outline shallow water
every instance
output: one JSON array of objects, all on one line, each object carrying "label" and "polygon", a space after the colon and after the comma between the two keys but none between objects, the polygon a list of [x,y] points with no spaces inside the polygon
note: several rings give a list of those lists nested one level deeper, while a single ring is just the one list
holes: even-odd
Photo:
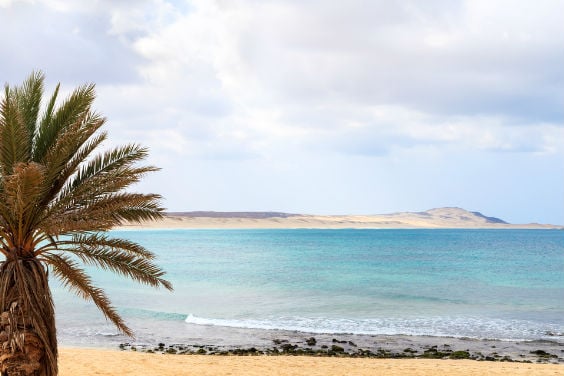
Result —
[{"label": "shallow water", "polygon": [[[564,339],[564,231],[552,230],[301,230],[159,230],[113,231],[115,235],[139,242],[157,254],[159,263],[166,271],[175,288],[174,293],[139,286],[107,273],[92,271],[93,277],[108,293],[117,307],[136,332],[139,341],[156,342],[166,338],[168,342],[180,343],[197,339],[200,326],[294,330],[315,333],[396,334],[508,339]],[[125,341],[92,305],[75,298],[53,283],[60,340],[64,344],[104,346]]]}]

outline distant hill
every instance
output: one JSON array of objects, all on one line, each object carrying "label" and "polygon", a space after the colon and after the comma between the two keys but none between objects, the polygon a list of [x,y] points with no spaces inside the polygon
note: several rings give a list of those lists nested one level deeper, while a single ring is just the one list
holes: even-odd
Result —
[{"label": "distant hill", "polygon": [[471,212],[475,215],[484,218],[489,223],[500,223],[506,224],[508,223],[503,220],[495,217],[491,217],[485,216],[481,213],[479,212]]},{"label": "distant hill", "polygon": [[[459,221],[471,223],[479,223],[502,224],[507,224],[509,223],[499,218],[486,216],[479,212],[472,212],[461,208],[453,207],[447,207],[443,208],[439,208],[431,209],[421,213],[397,213],[400,214],[414,215],[419,214],[433,218],[449,221]],[[397,215],[396,213],[391,215]]]},{"label": "distant hill", "polygon": [[487,216],[479,212],[453,207],[431,209],[423,212],[406,212],[372,215],[321,215],[295,214],[279,212],[222,212],[208,211],[174,212],[167,213],[162,220],[137,224],[127,224],[122,227],[177,228],[317,228],[321,229],[326,228],[501,228],[564,228],[563,226],[536,224],[510,224],[499,218]]},{"label": "distant hill", "polygon": [[501,229],[518,228],[550,229],[555,228],[562,229],[564,226],[546,225],[534,223],[526,224],[511,224],[499,218],[487,216],[479,212],[474,212],[459,208],[437,208],[421,212],[410,212],[372,215],[326,215],[296,214],[276,212],[226,212],[206,211],[176,212],[166,213],[165,217],[158,221],[150,221],[139,224],[126,223],[121,228],[256,228],[316,228],[320,229],[329,228],[370,228],[374,229],[387,228],[493,228]]},{"label": "distant hill", "polygon": [[227,212],[205,211],[192,211],[190,212],[168,212],[167,215],[170,216],[176,216],[198,218],[245,218],[261,219],[268,218],[287,218],[292,216],[296,216],[296,214],[292,214],[279,212]]},{"label": "distant hill", "polygon": [[[460,221],[472,223],[489,223],[508,224],[504,220],[494,217],[486,216],[479,212],[471,212],[464,209],[453,207],[439,208],[433,209],[423,212],[409,212],[363,216],[345,216],[348,217],[400,217],[404,218],[410,216],[425,219],[438,219],[448,221]],[[301,217],[309,217],[313,215],[285,213],[281,212],[227,212],[205,211],[193,211],[189,212],[170,212],[165,215],[172,217],[207,218],[227,218],[232,219],[236,218],[257,219],[280,218]],[[343,217],[341,216],[325,216],[328,217]],[[314,214],[313,217],[321,217]]]}]

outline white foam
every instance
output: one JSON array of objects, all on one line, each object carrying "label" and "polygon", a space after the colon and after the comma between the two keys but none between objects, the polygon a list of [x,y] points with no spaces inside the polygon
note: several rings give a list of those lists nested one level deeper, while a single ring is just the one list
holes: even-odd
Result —
[{"label": "white foam", "polygon": [[186,317],[185,322],[190,324],[239,328],[274,330],[285,330],[315,333],[331,333],[364,334],[375,335],[379,334],[388,335],[415,335],[453,337],[464,337],[481,339],[520,340],[547,339],[551,337],[548,333],[561,333],[564,328],[549,324],[544,325],[534,322],[523,320],[507,320],[472,317],[438,317],[363,319],[354,320],[350,319],[287,317],[260,319],[220,319],[199,317],[191,314]]}]

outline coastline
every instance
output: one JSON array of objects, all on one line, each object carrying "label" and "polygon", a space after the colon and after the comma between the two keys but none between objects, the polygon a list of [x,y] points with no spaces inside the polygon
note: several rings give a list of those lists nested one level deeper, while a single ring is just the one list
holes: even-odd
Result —
[{"label": "coastline", "polygon": [[102,376],[118,375],[127,376],[139,375],[148,373],[163,376],[173,376],[185,374],[210,375],[286,375],[291,376],[352,375],[363,376],[384,374],[393,376],[398,375],[412,375],[427,376],[444,374],[453,375],[537,375],[541,376],[559,374],[562,370],[562,365],[497,362],[483,362],[460,360],[404,359],[327,358],[294,356],[181,356],[100,350],[62,347],[60,351],[59,366],[61,376],[94,374]]},{"label": "coastline", "polygon": [[272,356],[285,355],[289,356],[304,355],[319,358],[337,357],[342,358],[393,359],[411,359],[462,360],[487,361],[487,363],[512,362],[555,364],[564,365],[564,333],[553,333],[550,339],[526,340],[506,340],[443,336],[395,334],[394,335],[372,334],[315,333],[291,330],[245,328],[183,323],[182,328],[187,336],[171,338],[156,332],[154,337],[134,340],[121,335],[108,337],[106,343],[62,342],[62,346],[81,348],[100,349],[115,351],[119,349],[123,352],[187,355],[231,356],[235,355]]},{"label": "coastline", "polygon": [[540,224],[536,223],[522,224],[510,224],[498,218],[484,216],[480,213],[457,208],[440,208],[421,212],[412,212],[372,215],[316,215],[269,212],[200,212],[166,213],[162,219],[154,221],[146,221],[139,223],[125,223],[116,229],[120,230],[127,229],[564,229],[563,225]]},{"label": "coastline", "polygon": [[187,355],[306,355],[318,357],[332,357],[394,359],[463,359],[494,362],[515,362],[564,364],[564,341],[561,334],[554,336],[554,340],[504,340],[412,335],[324,334],[284,330],[253,329],[186,324],[194,340],[183,343],[150,343],[126,342],[119,345],[120,349],[126,351]]}]

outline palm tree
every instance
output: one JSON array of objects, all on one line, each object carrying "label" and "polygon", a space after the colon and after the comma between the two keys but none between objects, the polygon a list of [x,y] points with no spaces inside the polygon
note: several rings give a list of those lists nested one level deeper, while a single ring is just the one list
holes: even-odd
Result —
[{"label": "palm tree", "polygon": [[161,218],[160,195],[133,193],[124,190],[148,173],[155,171],[155,167],[138,165],[147,155],[147,149],[131,144],[104,151],[98,150],[108,134],[100,130],[106,119],[90,109],[95,98],[94,84],[79,86],[62,103],[58,101],[59,84],[46,103],[42,103],[44,77],[42,73],[32,73],[19,88],[6,85],[0,105],[0,251],[6,259],[0,263],[0,375],[30,375],[57,376],[57,346],[53,302],[48,283],[48,272],[52,273],[71,291],[95,304],[122,333],[132,337],[132,333],[102,290],[94,285],[82,265],[91,265],[112,271],[147,285],[172,289],[171,284],[163,278],[165,272],[153,263],[154,254],[134,242],[112,237],[107,230],[126,221],[136,222]]}]

